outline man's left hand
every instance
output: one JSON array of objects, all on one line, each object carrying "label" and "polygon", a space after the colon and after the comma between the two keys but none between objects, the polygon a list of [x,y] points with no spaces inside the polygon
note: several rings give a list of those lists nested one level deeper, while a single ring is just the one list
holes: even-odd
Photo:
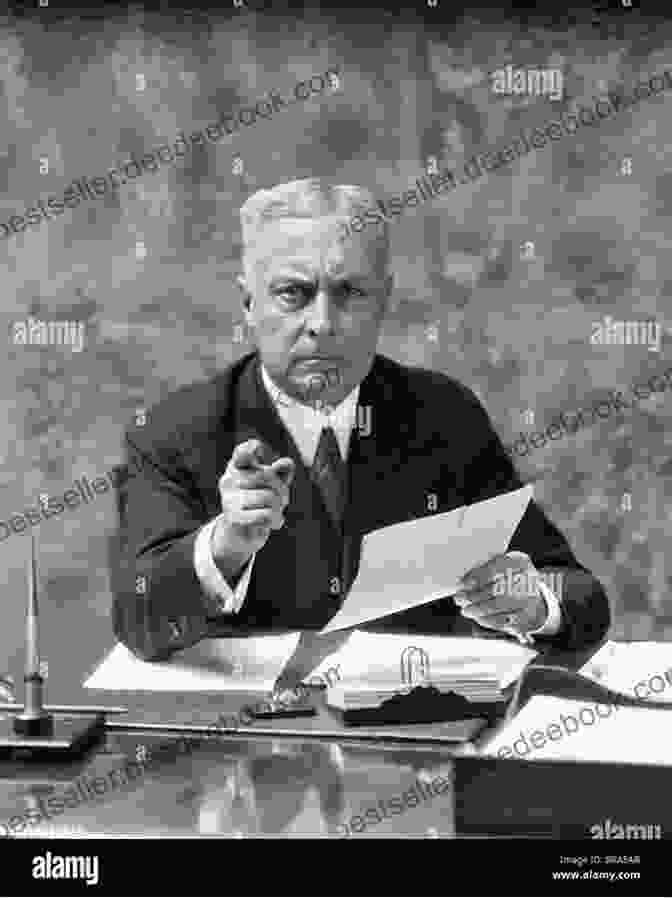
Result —
[{"label": "man's left hand", "polygon": [[548,607],[538,587],[539,574],[527,554],[520,552],[510,552],[492,558],[484,564],[470,571],[462,578],[460,591],[453,597],[463,616],[484,627],[510,633],[525,634],[539,628],[547,621]]}]

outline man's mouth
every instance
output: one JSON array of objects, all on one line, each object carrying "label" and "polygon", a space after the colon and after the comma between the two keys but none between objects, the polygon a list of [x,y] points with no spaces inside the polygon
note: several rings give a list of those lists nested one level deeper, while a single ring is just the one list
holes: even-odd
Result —
[{"label": "man's mouth", "polygon": [[341,360],[323,357],[307,357],[297,361],[297,367],[299,371],[313,371],[326,374],[331,373],[332,378],[340,371],[342,364]]}]

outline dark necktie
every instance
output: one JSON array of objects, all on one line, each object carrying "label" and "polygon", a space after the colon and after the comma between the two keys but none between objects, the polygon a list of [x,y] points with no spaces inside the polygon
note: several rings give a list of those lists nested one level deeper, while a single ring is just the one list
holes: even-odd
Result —
[{"label": "dark necktie", "polygon": [[310,474],[319,488],[328,511],[339,533],[342,533],[342,523],[345,510],[346,498],[347,470],[341,455],[336,436],[332,427],[326,425],[322,431]]}]

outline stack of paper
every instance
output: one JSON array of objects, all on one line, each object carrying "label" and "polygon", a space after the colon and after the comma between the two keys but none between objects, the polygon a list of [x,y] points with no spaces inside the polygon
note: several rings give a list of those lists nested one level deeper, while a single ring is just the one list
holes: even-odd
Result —
[{"label": "stack of paper", "polygon": [[327,690],[327,702],[335,707],[351,709],[377,706],[382,702],[416,685],[431,685],[442,691],[453,691],[474,702],[495,702],[504,699],[503,691],[520,673],[525,665],[536,655],[535,651],[505,639],[440,636],[422,636],[354,631],[346,644],[315,669],[318,675],[336,667],[342,673],[338,682]]},{"label": "stack of paper", "polygon": [[[369,683],[360,682],[351,684],[346,688],[340,687],[333,687],[327,690],[327,703],[331,706],[346,710],[352,710],[378,707],[385,701],[410,690],[410,687],[404,687],[398,684],[392,687],[376,689]],[[466,679],[462,681],[433,681],[424,685],[431,685],[443,692],[454,692],[465,697],[471,702],[490,703],[504,700],[504,695],[496,682],[486,680]]]}]

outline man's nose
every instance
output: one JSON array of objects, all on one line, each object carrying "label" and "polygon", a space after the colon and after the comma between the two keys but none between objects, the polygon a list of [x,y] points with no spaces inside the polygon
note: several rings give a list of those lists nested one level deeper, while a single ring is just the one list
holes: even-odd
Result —
[{"label": "man's nose", "polygon": [[306,326],[310,333],[316,335],[333,333],[335,329],[335,315],[336,311],[333,303],[328,293],[324,290],[320,290],[316,295],[312,303],[308,306],[306,316]]}]

